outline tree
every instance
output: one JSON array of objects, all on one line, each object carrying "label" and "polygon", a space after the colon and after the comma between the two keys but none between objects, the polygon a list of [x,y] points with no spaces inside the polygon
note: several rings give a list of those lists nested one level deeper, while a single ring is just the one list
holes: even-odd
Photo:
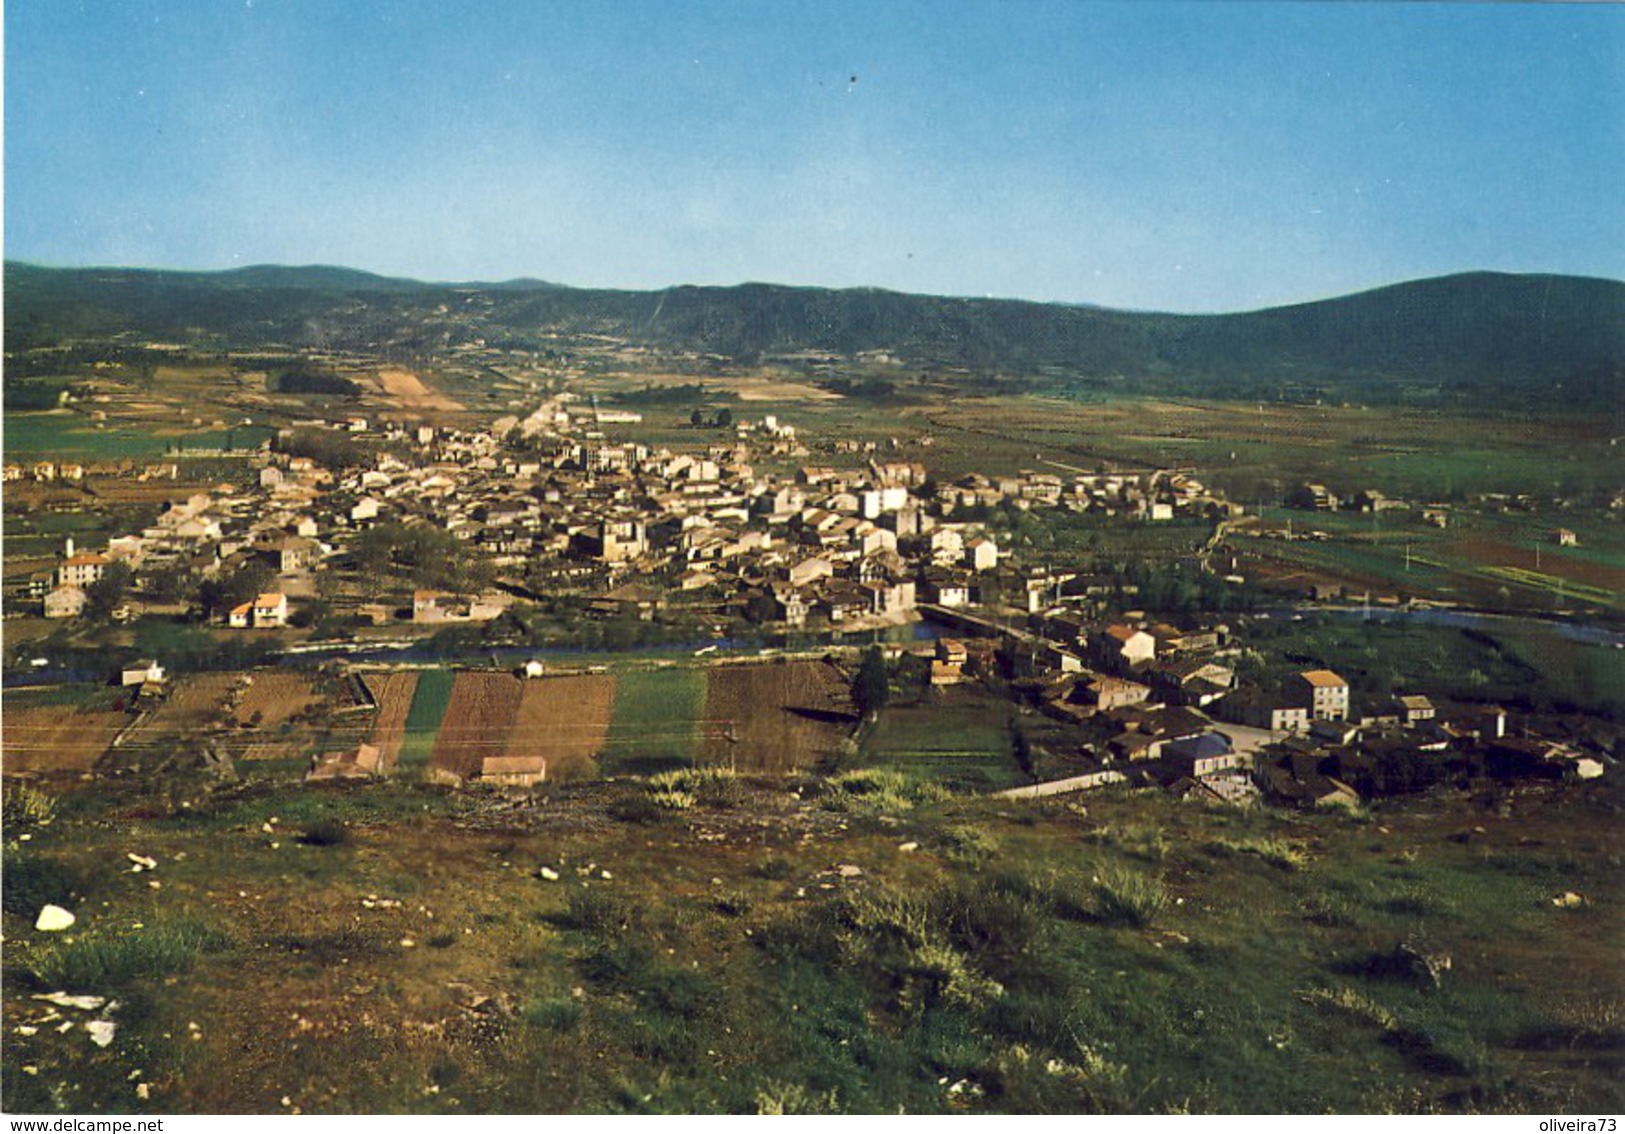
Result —
[{"label": "tree", "polygon": [[889,677],[885,660],[878,646],[871,646],[864,655],[852,685],[852,697],[861,715],[872,720],[888,702],[890,693]]},{"label": "tree", "polygon": [[227,576],[205,581],[200,588],[199,595],[200,603],[206,615],[219,616],[269,590],[276,582],[276,573],[266,564],[256,561],[248,561]]},{"label": "tree", "polygon": [[695,408],[690,415],[690,423],[693,428],[701,428],[704,424],[705,420],[703,411],[699,408]]},{"label": "tree", "polygon": [[174,602],[182,599],[194,588],[195,580],[192,572],[178,567],[155,569],[144,576],[144,591],[153,600],[161,602]]},{"label": "tree", "polygon": [[86,603],[86,613],[93,618],[105,619],[126,599],[133,585],[133,574],[128,564],[122,561],[113,561],[104,569],[99,579],[85,587]]},{"label": "tree", "polygon": [[1030,742],[1025,731],[1013,717],[1009,723],[1012,757],[1019,770],[1029,779],[1036,780],[1036,768]]},{"label": "tree", "polygon": [[725,429],[730,427],[733,422],[733,416],[730,409],[724,407],[718,411],[715,421],[717,427]]}]

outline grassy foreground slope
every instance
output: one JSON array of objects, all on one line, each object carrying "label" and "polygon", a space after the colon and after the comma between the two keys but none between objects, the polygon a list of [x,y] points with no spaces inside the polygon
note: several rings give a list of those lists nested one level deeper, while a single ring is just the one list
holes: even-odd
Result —
[{"label": "grassy foreground slope", "polygon": [[[638,781],[560,790],[531,810],[399,784],[297,795],[237,787],[180,802],[146,794],[81,794],[60,801],[48,827],[8,807],[4,995],[8,1034],[2,1102],[8,1111],[619,1112],[1462,1111],[1604,1113],[1622,1108],[1620,795],[1609,785],[1439,797],[1388,806],[1368,816],[1240,814],[1131,793],[1037,806],[948,798],[894,771],[758,784],[711,772],[685,803],[660,807]],[[32,930],[42,901],[67,903],[81,918],[66,935]],[[33,996],[57,992],[118,998],[118,1009],[53,1006]],[[103,1019],[117,1028],[104,1047],[85,1028]],[[152,857],[157,869],[132,873],[127,851]]]}]

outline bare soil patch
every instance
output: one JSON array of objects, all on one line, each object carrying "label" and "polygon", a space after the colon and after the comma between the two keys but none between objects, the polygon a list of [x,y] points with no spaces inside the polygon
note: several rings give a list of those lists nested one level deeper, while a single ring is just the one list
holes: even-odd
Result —
[{"label": "bare soil patch", "polygon": [[369,674],[364,678],[369,691],[380,708],[368,741],[380,749],[380,769],[386,773],[393,770],[398,762],[405,735],[405,724],[415,693],[419,675],[415,672]]},{"label": "bare soil patch", "polygon": [[239,675],[228,673],[208,673],[181,678],[172,682],[165,698],[142,727],[141,733],[191,732],[204,729],[216,723],[224,712],[227,698]]},{"label": "bare soil patch", "polygon": [[502,751],[506,756],[546,758],[548,780],[590,779],[597,773],[597,758],[606,738],[615,701],[616,678],[607,676],[566,676],[527,681],[523,686],[521,700]]},{"label": "bare soil patch", "polygon": [[406,408],[448,411],[458,411],[464,409],[462,405],[428,388],[414,372],[401,368],[386,367],[378,371],[373,377],[383,392]]},{"label": "bare soil patch", "polygon": [[125,714],[104,709],[86,710],[70,706],[6,708],[3,720],[4,771],[8,774],[31,772],[55,772],[82,773],[90,770],[128,720]]},{"label": "bare soil patch", "polygon": [[293,718],[300,716],[323,700],[308,676],[295,673],[271,672],[253,674],[251,682],[245,688],[236,712],[238,723],[253,722],[257,713],[259,727],[270,729],[278,727]]},{"label": "bare soil patch", "polygon": [[430,760],[431,767],[467,779],[477,774],[485,757],[503,754],[510,729],[519,709],[524,687],[521,679],[506,673],[461,672],[456,675],[450,701],[443,715]]},{"label": "bare soil patch", "polygon": [[708,673],[703,752],[708,762],[729,764],[750,771],[786,772],[805,767],[836,752],[856,722],[847,683],[833,666],[820,661],[767,665],[717,666]]}]

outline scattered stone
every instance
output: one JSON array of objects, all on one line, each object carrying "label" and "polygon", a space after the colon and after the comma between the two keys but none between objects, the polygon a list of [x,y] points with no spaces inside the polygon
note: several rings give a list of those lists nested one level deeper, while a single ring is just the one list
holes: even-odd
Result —
[{"label": "scattered stone", "polygon": [[144,1101],[150,1099],[150,1086],[146,1083],[138,1083],[135,1089],[138,1098]]},{"label": "scattered stone", "polygon": [[1584,896],[1572,891],[1567,891],[1551,899],[1554,906],[1564,909],[1574,909],[1582,907],[1588,904]]},{"label": "scattered stone", "polygon": [[125,856],[133,865],[131,873],[139,873],[145,870],[155,870],[159,864],[156,859],[131,852]]},{"label": "scattered stone", "polygon": [[71,912],[59,906],[52,904],[48,904],[41,909],[36,921],[35,930],[43,932],[59,932],[67,929],[75,924],[76,918]]},{"label": "scattered stone", "polygon": [[851,864],[840,864],[835,869],[836,873],[843,879],[848,879],[861,877],[864,873],[861,867]]},{"label": "scattered stone", "polygon": [[39,1030],[37,1027],[26,1025],[19,1025],[15,1030],[17,1034],[24,1036],[32,1036],[37,1034]]},{"label": "scattered stone", "polygon": [[561,874],[556,870],[547,866],[542,866],[538,872],[540,877],[545,880],[555,882],[560,880]]},{"label": "scattered stone", "polygon": [[411,948],[415,947],[416,942],[412,939],[403,937],[400,941],[400,946],[403,948]]},{"label": "scattered stone", "polygon": [[906,853],[918,850],[920,844],[916,841],[908,841],[899,845],[898,850]]},{"label": "scattered stone", "polygon": [[614,879],[612,873],[608,870],[601,870],[600,875],[601,879],[606,881]]},{"label": "scattered stone", "polygon": [[87,1011],[96,1011],[108,1002],[105,997],[92,995],[74,995],[59,991],[48,994],[34,994],[33,999],[49,1003],[58,1007],[69,1007]]},{"label": "scattered stone", "polygon": [[99,1047],[105,1048],[112,1043],[117,1026],[114,1022],[105,1020],[94,1020],[85,1025],[86,1030],[89,1034],[92,1041]]}]

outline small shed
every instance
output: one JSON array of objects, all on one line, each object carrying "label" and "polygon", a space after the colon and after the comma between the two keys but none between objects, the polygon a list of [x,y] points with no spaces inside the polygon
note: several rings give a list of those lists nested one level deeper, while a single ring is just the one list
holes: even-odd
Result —
[{"label": "small shed", "polygon": [[142,659],[123,666],[120,671],[119,684],[125,687],[142,685],[150,682],[155,684],[162,683],[166,678],[165,668],[154,660]]}]

